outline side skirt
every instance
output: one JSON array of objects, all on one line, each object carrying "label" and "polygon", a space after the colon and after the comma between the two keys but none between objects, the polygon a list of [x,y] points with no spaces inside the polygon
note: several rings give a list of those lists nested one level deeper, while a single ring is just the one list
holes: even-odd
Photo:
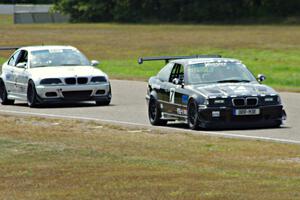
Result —
[{"label": "side skirt", "polygon": [[16,100],[23,101],[27,101],[27,100],[26,96],[13,93],[9,93],[8,95],[8,99]]},{"label": "side skirt", "polygon": [[182,121],[187,122],[187,116],[175,114],[164,112],[162,112],[162,119],[170,121]]}]

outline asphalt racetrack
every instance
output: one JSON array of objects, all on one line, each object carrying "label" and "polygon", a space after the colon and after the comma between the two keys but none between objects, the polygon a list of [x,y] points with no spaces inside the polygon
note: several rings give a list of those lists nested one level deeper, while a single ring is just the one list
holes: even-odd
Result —
[{"label": "asphalt racetrack", "polygon": [[0,113],[4,114],[23,115],[48,117],[77,119],[90,120],[94,120],[112,123],[139,126],[149,129],[162,129],[170,131],[188,131],[196,134],[200,134],[248,139],[276,141],[281,142],[300,144],[300,94],[283,92],[282,91],[281,95],[287,114],[288,118],[285,124],[281,128],[271,129],[260,129],[213,131],[190,131],[185,124],[170,124],[167,128],[161,127],[154,127],[150,125],[147,115],[147,107],[145,99],[147,84],[146,82],[130,81],[112,80],[113,99],[111,105],[101,107],[95,105],[94,102],[88,102],[72,104],[52,105],[40,108],[30,108],[23,102],[16,102],[16,104],[12,106],[0,106]]}]

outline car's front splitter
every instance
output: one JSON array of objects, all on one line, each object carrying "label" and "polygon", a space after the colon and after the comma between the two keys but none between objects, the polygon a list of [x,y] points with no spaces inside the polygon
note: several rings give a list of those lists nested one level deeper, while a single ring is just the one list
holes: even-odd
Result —
[{"label": "car's front splitter", "polygon": [[[238,116],[234,115],[234,108],[225,108],[211,107],[204,109],[199,110],[199,116],[200,126],[204,128],[212,129],[243,128],[249,128],[270,127],[274,127],[279,126],[286,117],[284,110],[282,105],[275,105],[271,106],[261,106],[255,108],[260,110],[260,114],[256,115],[252,115]],[[219,112],[219,116],[213,116],[214,112]],[[246,109],[248,108],[243,108]]]}]

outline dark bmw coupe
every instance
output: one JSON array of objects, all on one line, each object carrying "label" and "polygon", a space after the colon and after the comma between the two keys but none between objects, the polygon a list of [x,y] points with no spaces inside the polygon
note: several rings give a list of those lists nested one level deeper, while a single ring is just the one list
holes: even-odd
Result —
[{"label": "dark bmw coupe", "polygon": [[139,58],[140,65],[145,61],[166,60],[166,64],[157,75],[150,78],[148,84],[147,100],[149,120],[152,125],[166,125],[168,121],[183,121],[187,123],[191,129],[196,129],[201,128],[208,129],[231,128],[279,127],[282,123],[286,116],[279,94],[272,88],[262,84],[266,77],[260,74],[256,79],[253,75],[241,61],[234,59],[223,58],[220,56],[181,56],[177,57],[157,57]]}]

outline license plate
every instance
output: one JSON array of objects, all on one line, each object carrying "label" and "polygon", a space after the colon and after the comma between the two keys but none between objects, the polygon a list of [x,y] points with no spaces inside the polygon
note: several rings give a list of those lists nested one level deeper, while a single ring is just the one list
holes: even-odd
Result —
[{"label": "license plate", "polygon": [[238,109],[234,110],[234,115],[238,116],[249,115],[259,115],[260,113],[260,109]]}]

